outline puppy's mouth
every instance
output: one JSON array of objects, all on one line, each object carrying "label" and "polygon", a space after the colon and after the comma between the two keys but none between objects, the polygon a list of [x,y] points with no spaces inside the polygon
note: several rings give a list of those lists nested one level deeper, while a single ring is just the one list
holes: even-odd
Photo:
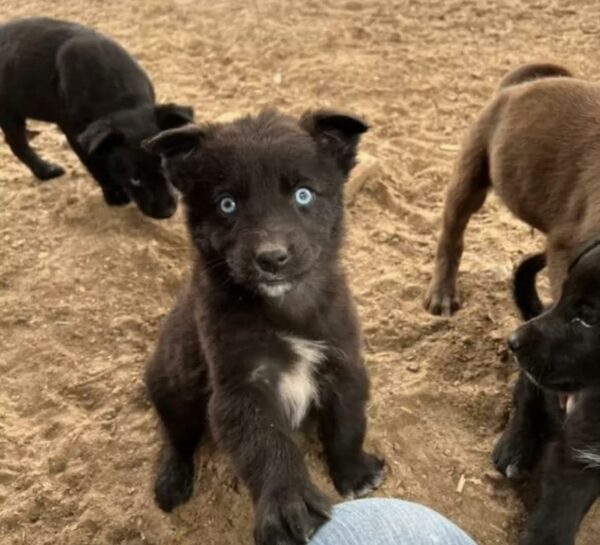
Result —
[{"label": "puppy's mouth", "polygon": [[568,415],[572,414],[577,405],[578,397],[578,392],[581,388],[580,386],[574,383],[565,381],[557,382],[542,383],[538,380],[530,373],[525,370],[525,373],[529,380],[539,387],[555,391],[557,394],[561,409]]},{"label": "puppy's mouth", "polygon": [[263,295],[267,297],[273,298],[277,298],[282,297],[291,291],[292,291],[295,285],[292,281],[288,280],[272,280],[268,281],[262,281],[258,283],[258,291]]},{"label": "puppy's mouth", "polygon": [[529,380],[539,387],[557,392],[558,393],[567,395],[574,394],[581,390],[583,386],[579,383],[575,381],[565,380],[553,380],[550,378],[541,378],[535,377],[531,372],[524,370],[525,373]]}]

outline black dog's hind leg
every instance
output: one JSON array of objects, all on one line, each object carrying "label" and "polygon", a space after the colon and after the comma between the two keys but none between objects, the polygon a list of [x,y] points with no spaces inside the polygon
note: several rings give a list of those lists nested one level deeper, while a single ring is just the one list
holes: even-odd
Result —
[{"label": "black dog's hind leg", "polygon": [[377,488],[383,479],[383,460],[365,452],[363,446],[366,430],[366,403],[368,395],[368,379],[362,364],[353,369],[346,369],[347,363],[339,365],[340,371],[336,377],[335,382],[321,401],[320,416],[320,434],[329,468],[334,484],[339,493],[344,496],[360,497]]},{"label": "black dog's hind leg", "polygon": [[509,478],[514,479],[521,478],[532,469],[540,457],[548,429],[548,416],[543,391],[531,382],[522,372],[516,384],[513,394],[513,401],[514,411],[506,429],[494,449],[492,459],[496,469]]},{"label": "black dog's hind leg", "polygon": [[188,311],[189,303],[185,301],[179,303],[167,319],[156,352],[148,365],[146,373],[146,386],[151,399],[162,421],[164,434],[164,442],[157,469],[154,491],[157,504],[165,511],[169,512],[179,505],[186,502],[192,495],[195,475],[194,455],[199,442],[206,427],[208,392],[206,367],[201,355],[192,315]]},{"label": "black dog's hind leg", "polygon": [[586,469],[581,465],[573,462],[563,443],[554,443],[549,450],[542,477],[542,486],[541,497],[529,519],[526,530],[519,545],[574,545],[577,532],[583,518],[595,500],[600,494],[600,476],[597,469]]},{"label": "black dog's hind leg", "polygon": [[119,184],[112,180],[105,166],[100,160],[89,157],[79,144],[76,139],[72,137],[63,129],[70,145],[88,171],[100,186],[102,190],[105,202],[111,206],[124,206],[132,201],[125,191],[121,188]]},{"label": "black dog's hind leg", "polygon": [[65,173],[64,169],[60,166],[43,160],[30,146],[27,138],[26,129],[26,124],[24,119],[6,112],[0,112],[0,126],[3,130],[6,141],[15,156],[30,169],[34,176],[40,180],[49,180],[61,176]]}]

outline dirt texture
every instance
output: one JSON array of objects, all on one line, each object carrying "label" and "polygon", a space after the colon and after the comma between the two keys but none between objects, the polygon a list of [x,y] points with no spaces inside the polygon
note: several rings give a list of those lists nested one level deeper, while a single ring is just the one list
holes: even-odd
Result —
[{"label": "dirt texture", "polygon": [[[462,135],[506,71],[528,61],[546,60],[563,63],[583,77],[597,80],[600,43],[600,4],[593,0],[412,0],[286,1],[128,0],[2,0],[0,19],[29,15],[50,15],[91,24],[122,42],[151,74],[161,100],[195,105],[198,119],[211,120],[228,111],[255,111],[270,105],[295,114],[316,106],[332,106],[359,113],[373,126],[364,141],[364,150],[379,159],[380,167],[349,207],[346,261],[364,327],[367,362],[373,382],[368,445],[388,460],[387,477],[377,496],[406,498],[432,506],[462,526],[482,545],[513,545],[525,512],[523,488],[510,486],[494,472],[488,456],[507,418],[515,367],[505,352],[504,337],[518,322],[507,288],[513,264],[524,254],[541,247],[541,238],[513,218],[493,196],[469,227],[459,282],[466,306],[452,319],[432,318],[421,307],[431,269],[444,192]],[[169,517],[154,507],[151,491],[153,470],[159,445],[157,422],[143,391],[142,372],[160,325],[189,271],[189,248],[181,214],[160,223],[143,217],[134,207],[110,209],[55,127],[33,123],[43,132],[34,142],[44,156],[67,167],[66,177],[41,184],[0,144],[0,537],[1,545],[174,544],[230,545],[251,542],[252,508],[247,493],[235,477],[225,456],[208,441],[200,448],[195,496],[188,504]],[[312,472],[317,482],[335,498],[316,439],[301,439]],[[600,507],[589,514],[577,545],[596,545],[600,540]]]}]

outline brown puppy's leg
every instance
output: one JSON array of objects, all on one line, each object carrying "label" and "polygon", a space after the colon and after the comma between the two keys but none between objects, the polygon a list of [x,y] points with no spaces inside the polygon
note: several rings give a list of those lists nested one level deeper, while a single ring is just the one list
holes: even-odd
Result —
[{"label": "brown puppy's leg", "polygon": [[442,232],[438,243],[434,273],[425,301],[425,307],[431,314],[449,316],[460,307],[456,286],[456,277],[463,250],[465,230],[471,216],[483,205],[490,185],[488,159],[482,136],[477,126],[468,136],[456,165],[453,180],[448,189],[445,202]]},{"label": "brown puppy's leg", "polygon": [[569,248],[578,247],[572,240],[566,244],[563,237],[552,233],[548,235],[547,246],[547,272],[550,284],[553,301],[558,301],[562,290],[562,286],[568,271],[570,261]]}]

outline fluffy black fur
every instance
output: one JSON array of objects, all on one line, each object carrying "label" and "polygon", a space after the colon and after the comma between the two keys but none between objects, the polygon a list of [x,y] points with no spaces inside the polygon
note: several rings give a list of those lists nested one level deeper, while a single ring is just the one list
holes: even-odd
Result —
[{"label": "fluffy black fur", "polygon": [[171,104],[157,105],[151,81],[136,61],[116,42],[89,28],[73,23],[45,18],[25,18],[0,25],[0,127],[11,150],[40,180],[48,180],[65,174],[62,167],[45,161],[29,146],[25,122],[29,118],[57,124],[84,165],[100,185],[107,203],[111,205],[125,205],[133,199],[144,213],[155,218],[168,218],[175,212],[177,204],[175,195],[161,172],[159,157],[141,148],[141,142],[163,130],[182,125],[194,119],[192,108]]},{"label": "fluffy black fur", "polygon": [[310,408],[318,419],[326,458],[336,489],[343,495],[363,495],[380,484],[383,461],[362,451],[366,428],[365,404],[368,396],[368,380],[361,352],[360,329],[339,256],[343,238],[343,186],[355,161],[358,142],[367,127],[359,118],[328,111],[307,112],[300,120],[271,111],[231,123],[201,126],[191,125],[165,132],[147,142],[149,150],[162,154],[167,177],[182,193],[195,254],[193,277],[166,322],[146,374],[147,390],[164,426],[164,446],[156,475],[155,494],[158,505],[167,512],[191,498],[194,478],[194,452],[208,422],[218,444],[229,453],[236,470],[251,491],[256,513],[255,541],[260,545],[304,543],[329,516],[330,502],[311,481],[292,433]]},{"label": "fluffy black fur", "polygon": [[600,493],[600,250],[597,244],[591,244],[572,263],[559,300],[545,313],[535,287],[535,276],[544,266],[543,254],[532,256],[521,264],[515,274],[514,295],[521,314],[530,319],[510,336],[509,345],[522,369],[514,394],[514,413],[508,426],[492,455],[497,469],[509,477],[516,478],[531,470],[544,452],[541,496],[529,520],[522,539],[522,545],[573,545],[582,519]]}]

